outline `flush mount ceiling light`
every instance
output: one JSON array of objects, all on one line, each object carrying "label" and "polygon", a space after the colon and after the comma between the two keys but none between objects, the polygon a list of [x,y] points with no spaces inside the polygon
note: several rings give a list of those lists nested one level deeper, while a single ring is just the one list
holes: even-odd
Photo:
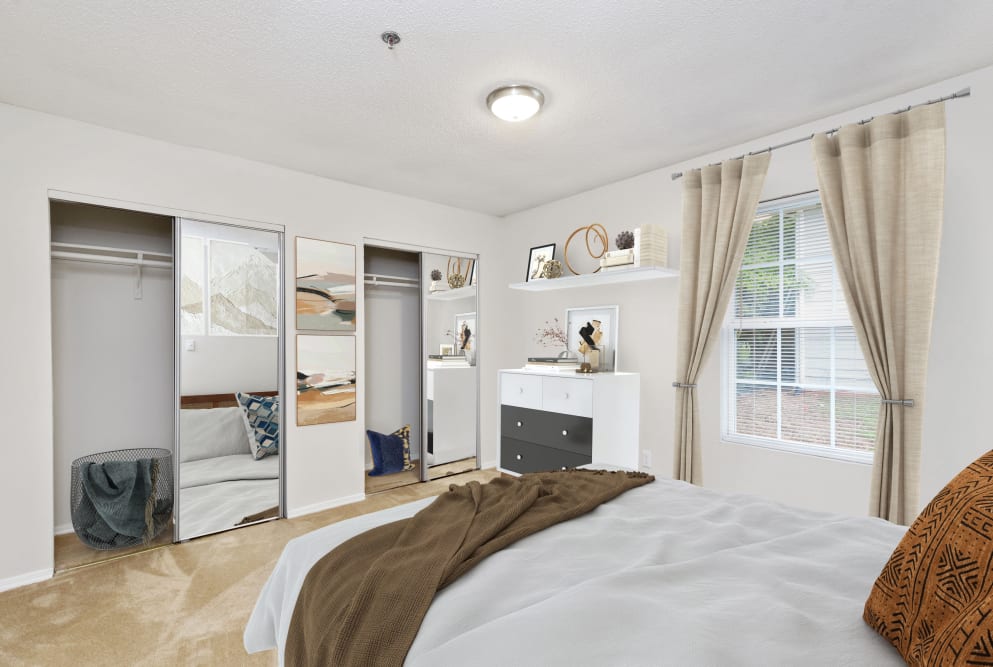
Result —
[{"label": "flush mount ceiling light", "polygon": [[486,102],[492,113],[500,119],[510,122],[518,122],[526,120],[538,113],[544,102],[544,94],[539,90],[531,86],[523,85],[512,85],[499,88],[491,92],[487,97]]}]

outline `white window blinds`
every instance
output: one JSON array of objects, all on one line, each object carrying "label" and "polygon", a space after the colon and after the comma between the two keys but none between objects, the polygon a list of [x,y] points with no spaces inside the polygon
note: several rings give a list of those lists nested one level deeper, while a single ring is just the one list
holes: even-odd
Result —
[{"label": "white window blinds", "polygon": [[869,460],[874,445],[880,399],[867,370],[840,288],[820,202],[816,194],[787,199],[760,206],[749,239],[722,335],[726,392],[723,404],[724,439],[844,458]]}]

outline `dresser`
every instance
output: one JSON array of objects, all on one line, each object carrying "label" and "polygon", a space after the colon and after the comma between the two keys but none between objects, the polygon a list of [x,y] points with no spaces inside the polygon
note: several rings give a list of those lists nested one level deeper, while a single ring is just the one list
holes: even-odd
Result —
[{"label": "dresser", "polygon": [[606,464],[633,469],[638,469],[640,402],[640,375],[636,373],[561,374],[519,369],[499,370],[500,428],[498,443],[498,471],[514,474],[569,468],[591,463]]}]

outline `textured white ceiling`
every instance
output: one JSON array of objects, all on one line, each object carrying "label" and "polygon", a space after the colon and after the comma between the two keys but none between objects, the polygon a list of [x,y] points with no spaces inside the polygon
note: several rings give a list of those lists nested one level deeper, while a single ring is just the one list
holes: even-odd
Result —
[{"label": "textured white ceiling", "polygon": [[[993,3],[986,0],[609,0],[504,0],[492,3],[439,0],[0,0],[0,101],[191,146],[212,149],[362,185],[500,215],[513,212],[907,90],[993,62]],[[492,88],[514,81],[538,85],[548,97],[544,111],[528,123],[506,124],[488,114],[483,99]],[[385,28],[400,32],[403,42],[390,52],[378,37]]]}]

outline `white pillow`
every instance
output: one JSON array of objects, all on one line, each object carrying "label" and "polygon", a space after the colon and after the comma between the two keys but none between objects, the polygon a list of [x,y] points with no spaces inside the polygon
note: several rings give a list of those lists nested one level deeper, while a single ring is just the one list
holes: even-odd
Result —
[{"label": "white pillow", "polygon": [[180,437],[179,442],[180,462],[199,460],[235,454],[251,454],[251,447],[246,430],[241,408],[237,407],[207,409],[180,409]]}]

